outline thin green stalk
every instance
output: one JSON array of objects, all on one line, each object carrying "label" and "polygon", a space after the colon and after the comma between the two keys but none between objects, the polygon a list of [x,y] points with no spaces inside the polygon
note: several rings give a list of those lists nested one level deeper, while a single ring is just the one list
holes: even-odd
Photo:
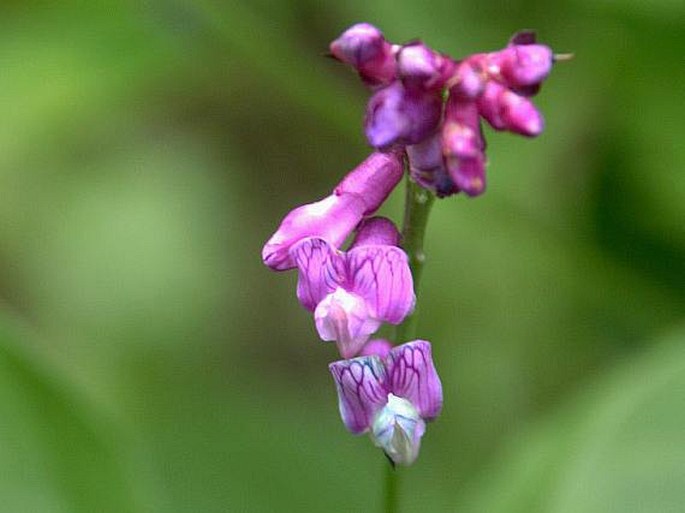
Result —
[{"label": "thin green stalk", "polygon": [[[404,218],[402,232],[402,246],[408,256],[414,284],[414,289],[417,296],[419,295],[419,288],[421,276],[425,261],[425,255],[423,247],[425,233],[430,211],[435,199],[433,194],[417,184],[407,174]],[[400,344],[415,339],[418,319],[418,303],[413,314],[409,316],[397,327],[395,343]]]},{"label": "thin green stalk", "polygon": [[398,510],[398,496],[397,492],[399,476],[395,467],[390,464],[386,464],[385,485],[385,513],[396,513]]},{"label": "thin green stalk", "polygon": [[[413,278],[415,292],[418,296],[421,275],[425,261],[425,254],[423,248],[425,233],[429,215],[434,199],[434,195],[416,184],[407,173],[404,217],[402,231],[402,246],[408,256]],[[398,513],[398,473],[393,465],[387,465],[385,480],[385,513]],[[416,308],[412,315],[406,318],[403,323],[397,326],[395,334],[395,344],[401,344],[415,339],[418,314]]]}]

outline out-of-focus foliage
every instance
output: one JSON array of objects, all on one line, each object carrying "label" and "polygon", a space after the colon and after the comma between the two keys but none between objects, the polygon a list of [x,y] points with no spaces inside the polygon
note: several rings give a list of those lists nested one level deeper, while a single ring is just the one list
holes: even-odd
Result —
[{"label": "out-of-focus foliage", "polygon": [[[533,141],[489,131],[489,190],[481,199],[451,198],[435,204],[426,243],[428,258],[420,300],[420,336],[431,340],[445,390],[445,412],[428,430],[418,463],[401,475],[403,511],[582,512],[676,512],[685,504],[685,197],[684,6],[675,1],[453,2],[361,2],[170,0],[5,2],[0,9],[0,299],[0,511],[82,512],[377,511],[384,460],[366,439],[347,435],[338,416],[335,392],[326,367],[336,349],[317,341],[310,317],[294,300],[294,275],[269,273],[260,263],[260,247],[289,208],[321,197],[368,152],[360,129],[366,93],[352,73],[323,56],[329,41],[353,21],[375,22],[395,42],[421,37],[432,46],[456,56],[501,47],[515,30],[531,27],[559,52],[575,52],[575,60],[558,65],[536,101],[548,120],[545,134]],[[400,218],[400,190],[383,212]]]}]

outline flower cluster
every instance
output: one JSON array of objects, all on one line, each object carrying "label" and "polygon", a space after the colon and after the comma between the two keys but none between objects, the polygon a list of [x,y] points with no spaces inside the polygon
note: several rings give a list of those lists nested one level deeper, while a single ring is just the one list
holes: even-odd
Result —
[{"label": "flower cluster", "polygon": [[536,93],[552,67],[554,56],[549,48],[535,43],[533,33],[518,33],[502,51],[474,55],[459,61],[439,53],[418,41],[403,45],[390,44],[376,27],[362,23],[348,29],[330,45],[331,55],[354,68],[373,93],[369,101],[364,124],[367,140],[376,150],[340,182],[326,198],[292,209],[263,247],[262,262],[275,271],[298,269],[297,297],[303,307],[311,312],[320,339],[335,342],[343,359],[329,365],[337,388],[340,413],[346,428],[354,434],[367,433],[395,464],[409,465],[416,459],[427,421],[437,417],[442,407],[442,387],[433,363],[430,343],[419,339],[393,347],[388,340],[371,338],[383,323],[399,325],[412,313],[416,301],[412,273],[399,231],[391,220],[374,215],[402,178],[406,167],[412,181],[442,197],[462,191],[473,197],[485,191],[485,144],[479,119],[484,118],[493,128],[530,136],[538,135],[543,129],[542,117],[528,98]]},{"label": "flower cluster", "polygon": [[496,130],[504,130],[531,137],[540,135],[544,125],[542,116],[529,99],[539,91],[542,82],[550,72],[555,58],[550,48],[536,43],[534,32],[521,32],[514,35],[506,48],[498,51],[473,55],[459,61],[435,51],[420,41],[399,45],[389,43],[378,29],[365,23],[352,26],[331,44],[331,53],[337,59],[353,67],[373,92],[368,104],[364,126],[368,142],[375,148],[386,149],[398,145],[405,146],[413,179],[442,198],[462,191],[470,196],[477,196],[485,191],[485,144],[480,123],[481,116]]}]

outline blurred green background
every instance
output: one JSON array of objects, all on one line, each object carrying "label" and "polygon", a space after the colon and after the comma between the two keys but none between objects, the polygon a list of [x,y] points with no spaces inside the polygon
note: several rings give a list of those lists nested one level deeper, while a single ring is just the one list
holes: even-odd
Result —
[{"label": "blurred green background", "polygon": [[[533,27],[556,51],[576,53],[574,61],[557,66],[536,101],[548,120],[546,132],[534,141],[489,131],[489,192],[475,201],[459,196],[436,203],[427,236],[419,334],[432,341],[447,400],[442,417],[429,427],[417,465],[401,472],[401,511],[600,513],[680,512],[685,509],[685,105],[685,7],[675,0],[453,1],[235,2],[177,0],[53,2],[5,1],[0,8],[0,495],[1,512],[225,512],[378,511],[385,460],[366,438],[349,436],[341,423],[327,363],[337,357],[334,346],[318,342],[310,316],[294,299],[295,274],[273,274],[261,265],[260,248],[288,210],[321,197],[369,152],[360,129],[367,93],[351,71],[323,56],[329,41],[357,20],[376,23],[392,41],[416,38],[455,56],[500,48],[515,30]],[[382,212],[399,220],[403,192],[398,191]]]}]

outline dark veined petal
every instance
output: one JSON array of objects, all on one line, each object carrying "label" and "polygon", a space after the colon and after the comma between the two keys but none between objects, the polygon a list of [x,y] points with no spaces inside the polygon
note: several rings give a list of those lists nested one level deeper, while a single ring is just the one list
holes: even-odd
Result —
[{"label": "dark veined petal", "polygon": [[414,309],[415,299],[413,287],[413,281],[406,253],[398,247],[383,245],[355,247],[347,253],[347,270],[351,283],[351,290],[365,300],[372,316],[380,320],[394,324],[399,324]]},{"label": "dark veined petal", "polygon": [[339,408],[342,419],[348,430],[355,434],[364,433],[369,429],[375,415],[387,403],[386,372],[382,360],[377,356],[365,356],[346,360],[341,360],[330,364],[329,369],[335,381],[339,400]]},{"label": "dark veined petal", "polygon": [[390,353],[386,363],[388,375],[388,388],[391,393],[409,400],[417,409],[421,416],[426,419],[435,418],[441,411],[443,397],[441,383],[433,363],[430,343],[423,340],[417,340],[396,347]]},{"label": "dark veined petal", "polygon": [[290,255],[298,270],[297,297],[301,304],[310,311],[314,311],[317,306],[327,295],[332,293],[337,287],[345,281],[345,273],[344,258],[338,250],[326,241],[320,238],[311,237],[302,240],[293,246],[290,251]]}]

